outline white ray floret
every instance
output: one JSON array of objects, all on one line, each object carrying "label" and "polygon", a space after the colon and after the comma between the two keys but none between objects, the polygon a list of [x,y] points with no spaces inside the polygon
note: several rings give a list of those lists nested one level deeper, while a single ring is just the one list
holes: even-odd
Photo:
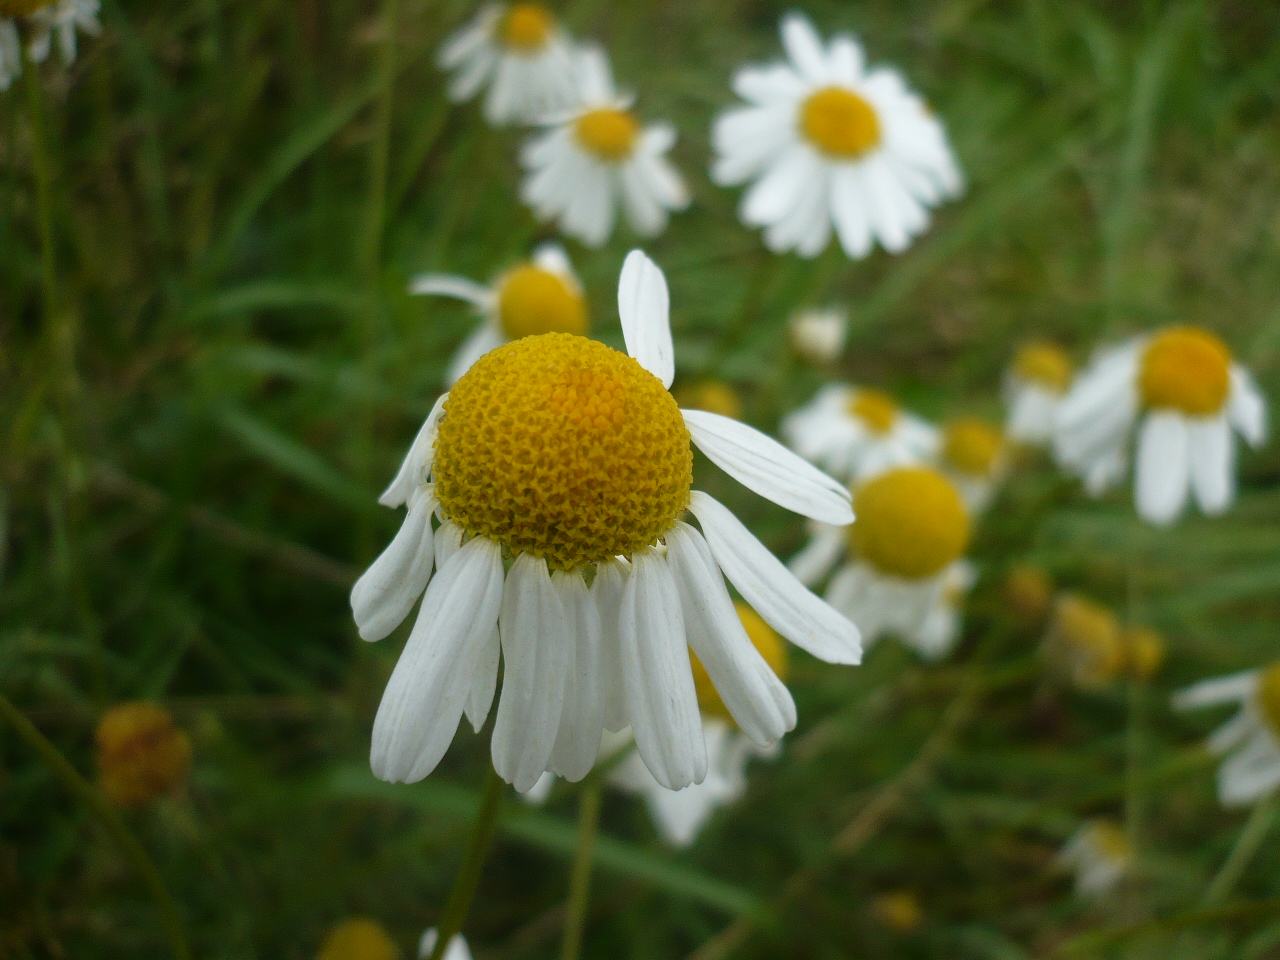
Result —
[{"label": "white ray floret", "polygon": [[1174,708],[1183,710],[1230,705],[1238,707],[1236,715],[1213,733],[1206,744],[1209,750],[1223,757],[1217,773],[1218,796],[1223,806],[1236,807],[1255,803],[1280,787],[1280,664],[1263,669],[1247,671],[1200,682],[1179,692],[1173,699]]}]

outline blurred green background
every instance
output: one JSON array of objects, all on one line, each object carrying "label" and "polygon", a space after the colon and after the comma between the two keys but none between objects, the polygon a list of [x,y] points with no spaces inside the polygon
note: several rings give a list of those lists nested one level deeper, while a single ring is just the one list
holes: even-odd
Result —
[{"label": "blurred green background", "polygon": [[[0,101],[0,689],[90,781],[96,720],[120,700],[160,700],[193,741],[191,781],[179,794],[122,814],[158,870],[198,958],[312,958],[332,923],[358,913],[383,922],[407,958],[438,913],[459,862],[489,745],[464,726],[440,769],[422,785],[387,787],[366,772],[371,718],[405,632],[371,647],[355,638],[345,593],[400,522],[374,501],[438,393],[447,359],[474,322],[462,305],[405,294],[410,275],[433,269],[485,280],[550,234],[518,202],[517,131],[488,129],[475,105],[451,106],[432,57],[442,38],[473,13],[463,2],[334,0],[104,0],[103,29],[69,70],[51,63]],[[792,680],[801,720],[778,762],[753,766],[748,797],[715,819],[690,852],[665,851],[638,800],[607,794],[584,957],[682,958],[742,915],[758,922],[737,956],[817,958],[1280,957],[1280,852],[1266,839],[1227,900],[1206,907],[1204,895],[1248,815],[1219,809],[1202,737],[1218,716],[1171,714],[1167,692],[1199,678],[1271,662],[1280,652],[1280,443],[1242,457],[1242,497],[1228,516],[1156,532],[1134,520],[1127,490],[1095,504],[1038,457],[1025,457],[981,529],[965,641],[948,665],[926,668],[892,640],[875,647],[862,668],[831,668],[798,655]],[[787,4],[714,0],[577,1],[557,9],[574,34],[603,42],[643,118],[672,120],[694,202],[648,250],[670,280],[679,379],[713,375],[741,388],[747,420],[768,431],[824,379],[786,351],[785,319],[796,307],[844,303],[852,319],[842,376],[891,390],[928,417],[968,411],[998,419],[1000,372],[1023,339],[1056,338],[1082,362],[1096,344],[1171,321],[1218,330],[1273,399],[1280,396],[1280,12],[1275,3],[905,0],[803,4],[820,31],[855,30],[873,63],[895,63],[943,117],[970,185],[904,256],[774,258],[735,218],[738,194],[710,184],[708,133],[736,65],[779,56],[776,24]],[[155,901],[120,846],[46,760],[0,725],[0,957],[160,957],[169,949]],[[1167,637],[1169,662],[1148,689],[1078,693],[1046,679],[1036,656],[1038,628],[1010,617],[998,589],[1006,568],[1027,561]],[[466,931],[480,960],[556,956],[574,834],[575,789],[563,785],[543,811],[510,804]],[[1138,873],[1117,897],[1079,901],[1051,860],[1085,817],[1123,819],[1138,841]],[[600,252],[566,244],[588,290],[597,337],[620,346],[614,299],[619,265],[635,239],[622,231]],[[698,477],[783,557],[803,543],[803,526],[699,462]],[[918,929],[894,931],[871,905],[885,891],[911,891],[923,910]],[[36,168],[48,163],[51,262],[43,261]]]}]

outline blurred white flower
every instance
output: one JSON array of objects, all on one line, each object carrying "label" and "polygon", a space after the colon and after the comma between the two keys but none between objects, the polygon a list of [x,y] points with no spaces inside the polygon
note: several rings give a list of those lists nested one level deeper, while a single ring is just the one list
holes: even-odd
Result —
[{"label": "blurred white flower", "polygon": [[1046,445],[1052,439],[1058,408],[1070,385],[1072,365],[1065,352],[1054,344],[1039,342],[1026,345],[1020,350],[1005,377],[1004,396],[1008,412],[1005,430],[1011,441],[1032,445]]},{"label": "blurred white flower", "polygon": [[1253,670],[1200,682],[1176,694],[1173,699],[1174,708],[1184,710],[1227,704],[1238,705],[1239,712],[1211,736],[1207,743],[1209,750],[1225,757],[1219,768],[1217,778],[1219,800],[1225,806],[1231,807],[1251,804],[1272,793],[1280,784],[1280,662],[1263,669]]},{"label": "blurred white flower", "polygon": [[471,304],[483,320],[455,353],[446,372],[446,385],[451,386],[482,356],[505,343],[526,336],[555,332],[585,335],[590,327],[587,305],[578,279],[564,250],[556,244],[544,244],[536,250],[531,260],[519,264],[503,273],[487,287],[463,277],[439,274],[422,274],[411,280],[410,293],[453,297]]},{"label": "blurred white flower", "polygon": [[[443,960],[472,960],[472,955],[462,934],[456,934],[443,953]],[[438,933],[436,928],[432,927],[427,929],[420,940],[418,954],[419,960],[425,960],[430,957],[438,939]]]},{"label": "blurred white flower", "polygon": [[573,46],[548,10],[538,3],[487,4],[470,23],[448,38],[437,56],[440,67],[452,74],[448,93],[453,101],[469,101],[488,83],[483,114],[491,124],[534,123],[555,112],[570,108],[574,101]]},{"label": "blurred white flower", "polygon": [[862,48],[852,36],[836,35],[826,47],[807,18],[792,12],[782,19],[781,35],[789,63],[742,67],[733,78],[734,91],[748,103],[725,112],[714,122],[713,143],[718,156],[712,170],[713,180],[726,187],[754,181],[743,197],[739,215],[749,227],[765,227],[765,244],[774,252],[794,251],[813,258],[827,246],[833,225],[841,245],[849,258],[864,258],[877,240],[888,252],[900,252],[929,225],[928,209],[961,192],[963,182],[940,122],[894,69],[866,69]]},{"label": "blurred white flower", "polygon": [[801,455],[841,480],[858,480],[894,467],[930,461],[937,455],[941,438],[936,427],[900,408],[893,398],[882,391],[833,383],[824,388],[807,404],[784,418],[780,428],[785,441]]},{"label": "blurred white flower", "polygon": [[943,424],[942,439],[937,463],[960,492],[971,514],[978,514],[986,509],[1007,472],[1008,462],[1006,445],[1001,431],[979,419],[965,417],[952,419]]},{"label": "blurred white flower", "polygon": [[848,315],[844,310],[836,307],[799,311],[790,318],[789,327],[792,343],[797,353],[811,362],[820,365],[832,363],[839,359],[843,351],[847,334]]},{"label": "blurred white flower", "polygon": [[1057,858],[1058,867],[1075,872],[1075,888],[1078,895],[1096,898],[1112,892],[1132,867],[1132,850],[1124,831],[1113,822],[1099,819],[1090,821],[1081,826],[1060,852]]},{"label": "blurred white flower", "polygon": [[7,90],[22,72],[23,60],[18,21],[24,18],[32,30],[28,51],[32,62],[41,63],[48,59],[55,36],[63,59],[68,65],[75,60],[77,53],[77,30],[96,36],[101,30],[99,20],[100,0],[18,0],[6,6],[10,16],[0,18],[0,91]]},{"label": "blurred white flower", "polygon": [[16,22],[8,18],[0,18],[0,91],[8,90],[15,79],[21,75],[23,65],[22,58],[21,41]]},{"label": "blurred white flower", "polygon": [[[751,643],[729,597],[724,576],[776,631],[827,662],[857,663],[861,649],[856,627],[807,590],[719,501],[691,488],[693,444],[742,484],[781,505],[826,523],[848,523],[852,518],[848,490],[776,442],[742,423],[704,411],[681,411],[668,391],[675,371],[667,286],[661,270],[638,250],[623,264],[618,307],[629,356],[585,337],[552,333],[515,340],[482,357],[437,403],[380,503],[410,508],[399,534],[355,585],[350,600],[361,637],[378,641],[397,627],[422,595],[420,613],[385,691],[374,722],[372,764],[375,775],[390,781],[416,781],[430,774],[449,745],[464,710],[477,730],[489,714],[502,656],[504,680],[492,741],[494,769],[520,791],[529,791],[546,769],[578,781],[595,765],[602,729],[632,728],[640,755],[659,783],[675,790],[704,779],[708,762],[689,654],[692,646],[742,731],[762,747],[776,742],[797,721],[792,697]],[[681,519],[687,509],[701,523],[701,532]]]},{"label": "blurred white flower", "polygon": [[1100,495],[1120,479],[1126,470],[1130,437],[1136,426],[1135,499],[1138,515],[1153,524],[1168,525],[1180,517],[1191,493],[1205,514],[1218,515],[1234,500],[1236,479],[1235,431],[1256,448],[1266,436],[1266,403],[1249,373],[1233,360],[1223,341],[1207,331],[1190,327],[1173,327],[1100,353],[1078,377],[1059,408],[1053,446],[1059,463],[1082,478],[1090,495]]},{"label": "blurred white flower", "polygon": [[577,56],[577,107],[545,123],[547,128],[524,145],[519,156],[526,172],[520,195],[542,220],[555,221],[562,232],[594,248],[603,244],[613,232],[617,207],[620,203],[633,230],[641,236],[654,237],[665,229],[670,211],[683,209],[690,202],[685,183],[665,156],[677,140],[674,128],[665,123],[642,127],[632,109],[633,97],[617,93],[606,56],[598,47],[581,48]]}]

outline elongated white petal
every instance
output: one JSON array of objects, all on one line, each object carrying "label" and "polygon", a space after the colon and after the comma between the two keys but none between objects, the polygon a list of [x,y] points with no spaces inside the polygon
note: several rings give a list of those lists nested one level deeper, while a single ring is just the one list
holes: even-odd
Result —
[{"label": "elongated white petal", "polygon": [[1199,682],[1175,693],[1172,699],[1172,706],[1179,710],[1193,709],[1227,703],[1238,703],[1251,696],[1257,685],[1258,677],[1258,670],[1251,670]]},{"label": "elongated white petal", "polygon": [[488,639],[484,641],[478,656],[469,689],[465,707],[465,713],[474,731],[478,733],[486,721],[490,710],[495,692],[501,651],[500,633],[496,623]]},{"label": "elongated white petal", "polygon": [[410,283],[410,293],[417,295],[440,295],[462,300],[481,310],[485,309],[492,303],[494,296],[490,289],[469,279],[457,276],[438,274],[422,274],[413,278]]},{"label": "elongated white petal", "polygon": [[503,569],[500,545],[486,537],[476,537],[463,546],[429,583],[415,626],[390,678],[375,717],[370,764],[376,777],[393,782],[414,782],[428,775],[438,763],[455,734],[480,646],[494,628],[503,594]]},{"label": "elongated white petal", "polygon": [[377,501],[382,505],[395,508],[406,503],[414,489],[427,481],[432,466],[434,446],[439,422],[448,395],[447,391],[438,398],[415,438],[396,476]]},{"label": "elongated white petal", "polygon": [[450,388],[465,374],[476,361],[489,352],[506,342],[504,335],[494,323],[487,321],[480,323],[476,328],[462,343],[452,357],[446,370],[445,381]]},{"label": "elongated white petal", "polygon": [[798,72],[811,84],[826,84],[830,81],[826,55],[821,40],[809,19],[802,14],[793,11],[786,14],[781,22],[781,35],[787,55]]},{"label": "elongated white petal", "polygon": [[630,565],[620,558],[598,564],[591,592],[596,604],[601,625],[601,645],[599,663],[599,698],[604,726],[609,732],[618,733],[630,724],[621,664],[621,642],[619,638],[619,613],[622,596]]},{"label": "elongated white petal", "polygon": [[1185,506],[1189,488],[1189,459],[1187,425],[1184,416],[1177,412],[1156,410],[1150,413],[1140,429],[1135,464],[1135,496],[1137,511],[1142,518],[1157,525],[1167,525],[1175,521]]},{"label": "elongated white petal", "polygon": [[625,343],[629,354],[669,388],[674,376],[674,351],[669,322],[669,292],[665,278],[659,267],[640,250],[633,250],[627,256],[620,275],[618,294],[618,305]]},{"label": "elongated white petal", "polygon": [[663,556],[647,548],[635,554],[622,596],[619,618],[622,669],[632,727],[638,751],[657,782],[675,791],[706,777],[707,760],[678,591]]},{"label": "elongated white petal", "polygon": [[752,741],[763,746],[773,744],[796,725],[796,708],[788,690],[751,642],[724,584],[723,577],[702,534],[687,524],[678,521],[667,534],[668,562],[679,591],[688,642],[701,661],[731,715]]},{"label": "elongated white petal", "polygon": [[435,532],[435,563],[437,570],[443,569],[450,559],[462,547],[462,531],[460,527],[451,521],[446,520]]},{"label": "elongated white petal", "polygon": [[1228,401],[1228,414],[1232,424],[1252,447],[1258,447],[1265,441],[1267,432],[1266,402],[1250,373],[1240,365],[1233,365],[1230,374],[1230,391]]},{"label": "elongated white petal", "polygon": [[[472,955],[463,936],[458,933],[450,942],[443,955],[443,960],[472,960]],[[419,958],[426,958],[430,957],[438,939],[438,931],[433,927],[425,931],[419,943],[418,954]]]},{"label": "elongated white petal", "polygon": [[431,515],[437,504],[433,494],[425,489],[411,498],[410,508],[400,529],[391,543],[360,578],[351,591],[350,602],[361,639],[368,641],[381,640],[393,631],[404,619],[427,586],[434,560],[434,549],[431,525]]},{"label": "elongated white petal", "polygon": [[699,520],[715,560],[746,601],[780,634],[820,659],[830,663],[855,664],[861,662],[861,645],[858,630],[852,623],[802,585],[747,529],[728,509],[703,491],[692,491],[689,509]]},{"label": "elongated white petal", "polygon": [[603,726],[600,696],[601,623],[595,600],[579,573],[556,572],[551,579],[574,626],[575,647],[571,652],[571,669],[567,672],[563,706],[559,728],[551,756],[550,768],[571,782],[579,781],[593,768],[599,748]]},{"label": "elongated white petal", "polygon": [[1226,416],[1220,416],[1201,421],[1197,420],[1188,423],[1188,453],[1191,488],[1201,509],[1209,516],[1222,514],[1231,503],[1235,494],[1235,440]]},{"label": "elongated white petal", "polygon": [[574,625],[569,619],[543,559],[522,553],[514,562],[508,575],[499,621],[504,663],[504,677],[491,745],[494,770],[522,793],[532,788],[548,764],[560,722],[567,672],[574,643]]},{"label": "elongated white petal", "polygon": [[749,489],[786,508],[816,520],[838,526],[853,523],[849,492],[844,486],[774,440],[746,424],[708,411],[681,410],[692,440],[711,460]]},{"label": "elongated white petal", "polygon": [[802,584],[811,588],[831,571],[847,549],[848,541],[845,528],[823,524],[815,530],[806,546],[787,563],[788,568]]}]

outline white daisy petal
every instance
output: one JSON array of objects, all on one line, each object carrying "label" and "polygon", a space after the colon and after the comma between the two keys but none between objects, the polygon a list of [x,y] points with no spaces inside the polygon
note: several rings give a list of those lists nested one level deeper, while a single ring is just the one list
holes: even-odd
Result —
[{"label": "white daisy petal", "polygon": [[626,703],[626,695],[621,662],[621,642],[619,638],[619,611],[629,567],[625,560],[614,559],[597,565],[597,571],[591,590],[598,612],[601,628],[599,698],[604,726],[609,731],[616,733],[628,726],[630,721]]},{"label": "white daisy petal", "polygon": [[567,672],[562,715],[550,762],[551,769],[571,782],[578,782],[593,768],[598,752],[603,726],[600,692],[602,630],[596,602],[579,573],[558,572],[552,575],[552,580],[568,615],[573,620],[575,645],[571,653],[571,669]]},{"label": "white daisy petal", "polygon": [[789,59],[799,73],[811,84],[822,85],[830,81],[826,58],[821,39],[808,18],[798,12],[790,12],[783,17],[781,28],[782,40]]},{"label": "white daisy petal", "polygon": [[812,587],[828,575],[848,548],[847,528],[828,524],[817,524],[809,541],[802,550],[787,563],[788,568],[803,585]]},{"label": "white daisy petal", "polygon": [[1226,416],[1189,421],[1187,429],[1191,488],[1202,511],[1211,517],[1223,513],[1234,499],[1236,472],[1234,438]]},{"label": "white daisy petal", "polygon": [[431,488],[420,488],[420,492],[413,494],[408,512],[395,538],[358,580],[351,591],[350,602],[360,636],[367,641],[377,641],[387,636],[403,621],[425,589],[431,574],[434,558],[431,517],[437,503]]},{"label": "white daisy petal", "polygon": [[422,274],[413,278],[410,283],[410,293],[417,295],[440,295],[462,300],[479,309],[487,309],[493,301],[493,294],[490,289],[471,280],[462,277],[440,274]]},{"label": "white daisy petal", "polygon": [[1251,696],[1257,685],[1258,672],[1254,669],[1235,674],[1199,682],[1176,693],[1172,700],[1173,708],[1180,710],[1193,709],[1227,703],[1239,703]]},{"label": "white daisy petal", "polygon": [[477,659],[465,706],[465,715],[477,734],[486,722],[495,693],[501,651],[500,632],[496,623],[488,639],[484,641]]},{"label": "white daisy petal", "polygon": [[438,398],[415,438],[396,476],[378,500],[381,505],[394,508],[405,504],[413,490],[427,481],[430,472],[439,420],[448,396],[447,391]]},{"label": "white daisy petal", "polygon": [[1258,447],[1265,441],[1267,430],[1266,404],[1263,396],[1250,373],[1238,365],[1233,365],[1230,374],[1230,391],[1228,401],[1228,415],[1232,425],[1252,447]]},{"label": "white daisy petal", "polygon": [[1135,465],[1135,500],[1138,513],[1144,519],[1159,526],[1172,523],[1184,509],[1189,489],[1189,453],[1186,418],[1180,413],[1156,409],[1150,413],[1140,428]]},{"label": "white daisy petal", "polygon": [[632,250],[623,265],[618,287],[618,305],[627,352],[669,389],[674,377],[674,352],[669,321],[669,294],[666,281],[661,269],[640,250]]}]

